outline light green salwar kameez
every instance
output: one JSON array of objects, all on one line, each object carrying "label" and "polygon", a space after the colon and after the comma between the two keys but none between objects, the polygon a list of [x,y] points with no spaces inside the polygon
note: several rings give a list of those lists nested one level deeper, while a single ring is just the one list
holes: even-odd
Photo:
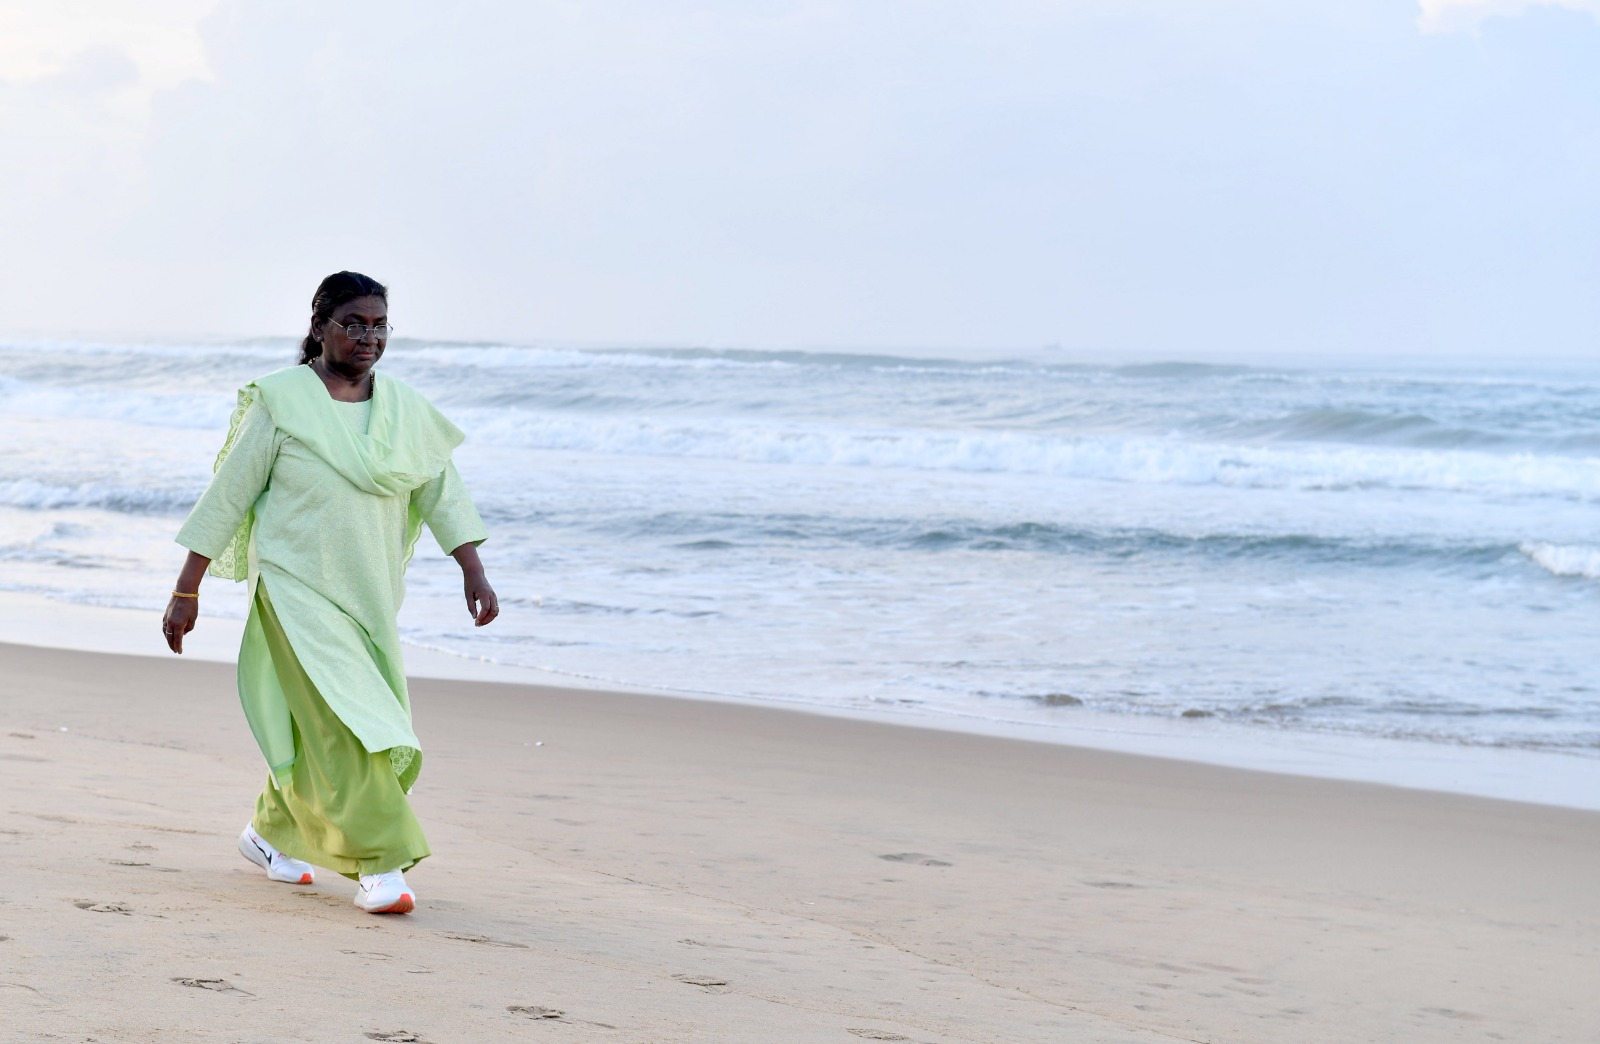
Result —
[{"label": "light green salwar kameez", "polygon": [[211,572],[250,583],[250,609],[238,660],[240,700],[271,773],[258,805],[254,826],[268,842],[290,855],[350,876],[408,868],[429,852],[405,795],[417,779],[422,760],[411,717],[396,619],[404,593],[404,572],[424,522],[445,552],[485,539],[484,527],[449,457],[462,434],[417,393],[394,378],[376,374],[371,399],[358,405],[336,402],[311,368],[299,365],[267,376],[244,388],[211,483],[178,534],[177,542],[212,560]]}]

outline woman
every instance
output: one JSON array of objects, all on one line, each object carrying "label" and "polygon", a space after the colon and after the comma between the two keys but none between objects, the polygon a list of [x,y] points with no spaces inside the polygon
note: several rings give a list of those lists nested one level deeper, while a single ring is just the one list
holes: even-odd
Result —
[{"label": "woman", "polygon": [[462,569],[467,607],[478,627],[495,619],[499,608],[476,551],[486,531],[450,458],[464,436],[416,391],[374,370],[389,336],[386,288],[363,274],[342,271],[325,279],[316,291],[299,365],[264,376],[243,388],[213,477],[176,538],[189,552],[162,621],[168,645],[177,654],[198,616],[198,587],[205,572],[249,582],[250,607],[238,661],[238,687],[247,718],[271,772],[239,849],[274,881],[310,884],[313,862],[359,881],[356,904],[371,913],[409,913],[416,896],[402,875],[430,852],[407,798],[422,763],[412,724],[396,620],[403,593],[403,575],[423,523]]}]

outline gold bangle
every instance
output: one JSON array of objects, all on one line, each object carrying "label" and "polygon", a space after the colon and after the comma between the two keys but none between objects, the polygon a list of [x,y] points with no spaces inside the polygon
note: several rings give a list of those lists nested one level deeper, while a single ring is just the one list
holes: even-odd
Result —
[{"label": "gold bangle", "polygon": [[184,598],[198,598],[198,592],[190,593],[179,592],[175,590],[171,592],[173,597]]}]

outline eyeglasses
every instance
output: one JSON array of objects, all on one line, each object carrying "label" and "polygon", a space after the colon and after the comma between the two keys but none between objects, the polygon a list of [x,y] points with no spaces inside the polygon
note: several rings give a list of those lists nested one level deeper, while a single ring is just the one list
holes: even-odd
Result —
[{"label": "eyeglasses", "polygon": [[379,340],[386,340],[394,328],[391,324],[384,323],[373,326],[360,323],[343,324],[329,318],[328,322],[341,328],[345,335],[352,340],[361,340],[370,332]]}]

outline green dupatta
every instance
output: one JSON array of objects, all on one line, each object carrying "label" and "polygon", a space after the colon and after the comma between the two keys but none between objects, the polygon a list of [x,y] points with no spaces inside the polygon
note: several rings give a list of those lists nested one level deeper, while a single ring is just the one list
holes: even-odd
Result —
[{"label": "green dupatta", "polygon": [[[239,425],[249,407],[258,400],[265,406],[278,429],[301,442],[355,487],[373,495],[404,495],[428,482],[446,468],[453,450],[464,441],[464,434],[417,391],[400,381],[375,373],[368,433],[357,433],[344,421],[322,381],[307,364],[272,372],[240,389],[227,436],[213,466],[218,471],[234,445]],[[210,574],[239,582],[249,578],[248,549],[255,516],[252,508],[226,548],[209,566]],[[414,507],[409,511],[405,558],[408,562],[424,523]]]}]

